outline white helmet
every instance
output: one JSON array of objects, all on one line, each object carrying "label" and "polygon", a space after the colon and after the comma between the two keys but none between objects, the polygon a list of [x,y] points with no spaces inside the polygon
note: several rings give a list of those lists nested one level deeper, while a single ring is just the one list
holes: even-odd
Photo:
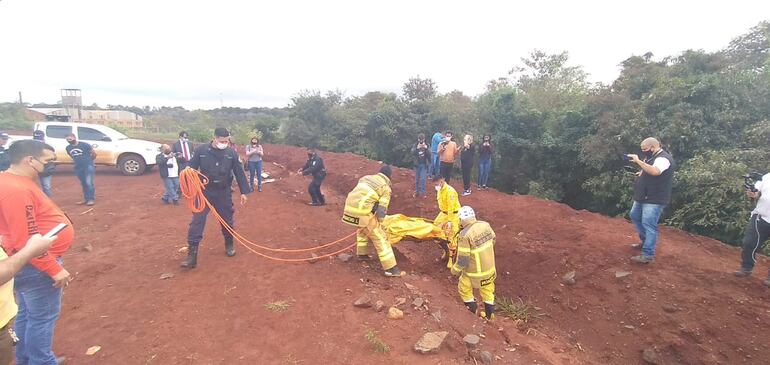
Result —
[{"label": "white helmet", "polygon": [[471,207],[467,206],[462,206],[459,211],[458,213],[460,221],[465,221],[469,219],[475,219],[476,216],[474,211]]}]

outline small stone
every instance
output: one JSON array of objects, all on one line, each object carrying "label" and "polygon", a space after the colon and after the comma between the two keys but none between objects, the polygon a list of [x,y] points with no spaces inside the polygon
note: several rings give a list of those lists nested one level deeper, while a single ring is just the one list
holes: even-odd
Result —
[{"label": "small stone", "polygon": [[659,365],[663,364],[663,362],[659,355],[653,349],[649,348],[648,348],[643,351],[642,356],[643,360],[648,363],[651,364],[655,365]]},{"label": "small stone", "polygon": [[85,354],[90,356],[95,354],[100,351],[101,347],[102,346],[93,346],[89,348],[88,348]]},{"label": "small stone", "polygon": [[489,365],[487,364],[492,364],[494,359],[492,354],[490,352],[486,351],[479,351],[477,350],[472,353],[472,357],[476,360],[484,364]]},{"label": "small stone", "polygon": [[317,254],[313,253],[311,253],[311,259],[307,261],[311,264],[313,264],[319,261],[318,256]]},{"label": "small stone", "polygon": [[468,349],[475,349],[478,345],[480,341],[480,337],[476,335],[472,334],[471,334],[464,336],[463,340],[465,344]]},{"label": "small stone", "polygon": [[620,279],[628,276],[632,274],[631,272],[623,271],[619,271],[615,272],[615,277]]},{"label": "small stone", "polygon": [[401,319],[404,317],[404,312],[399,309],[394,307],[390,307],[388,311],[387,318],[396,320]]},{"label": "small stone", "polygon": [[172,273],[164,273],[160,276],[160,280],[162,280],[169,279],[174,277],[174,274]]},{"label": "small stone", "polygon": [[625,325],[624,328],[631,330],[637,329],[636,328],[636,327],[631,325]]},{"label": "small stone", "polygon": [[352,254],[346,253],[341,253],[336,257],[342,262],[348,262],[353,256]]},{"label": "small stone", "polygon": [[384,311],[385,303],[381,300],[377,300],[374,306],[374,308],[377,312],[381,312],[383,309]]},{"label": "small stone", "polygon": [[523,236],[524,234],[524,232],[520,232],[519,231],[518,236]]},{"label": "small stone", "polygon": [[352,304],[356,307],[363,308],[368,308],[372,306],[371,301],[371,299],[367,296],[363,296],[359,298]]},{"label": "small stone", "polygon": [[414,299],[414,300],[412,303],[413,306],[417,308],[421,308],[423,306],[424,302],[424,300],[423,299],[418,297],[419,298]]},{"label": "small stone", "polygon": [[576,282],[575,278],[576,274],[576,271],[571,271],[562,276],[562,283],[566,284],[567,285],[574,285]]},{"label": "small stone", "polygon": [[420,339],[415,345],[414,348],[416,352],[424,354],[431,353],[435,353],[439,350],[448,334],[445,330],[441,332],[430,332],[423,335]]},{"label": "small stone", "polygon": [[673,313],[679,311],[679,308],[672,304],[663,304],[662,307],[663,310],[668,313]]},{"label": "small stone", "polygon": [[394,307],[398,307],[406,303],[406,298],[396,298],[396,300],[394,304],[393,305]]},{"label": "small stone", "polygon": [[84,252],[85,251],[88,252],[92,252],[93,250],[93,246],[89,243],[87,244],[83,247]]},{"label": "small stone", "polygon": [[418,288],[413,285],[412,285],[408,283],[404,283],[407,289],[413,292],[418,292],[419,290]]},{"label": "small stone", "polygon": [[178,251],[180,253],[187,253],[189,249],[188,248],[187,246],[183,246],[185,247],[181,247]]}]

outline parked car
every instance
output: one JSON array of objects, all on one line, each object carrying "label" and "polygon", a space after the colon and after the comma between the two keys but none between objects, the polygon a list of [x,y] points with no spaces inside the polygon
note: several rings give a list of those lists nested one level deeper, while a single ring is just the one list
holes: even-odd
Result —
[{"label": "parked car", "polygon": [[[34,127],[34,131],[41,130],[45,136],[45,142],[56,149],[57,164],[73,164],[72,160],[66,151],[67,144],[66,136],[73,133],[78,140],[90,144],[98,154],[94,163],[98,165],[117,166],[124,175],[131,176],[141,175],[152,168],[155,164],[155,157],[159,150],[160,144],[155,142],[133,139],[107,126],[83,123],[63,122],[37,122]],[[9,142],[11,143],[19,139],[28,139],[32,137],[12,135]]]}]

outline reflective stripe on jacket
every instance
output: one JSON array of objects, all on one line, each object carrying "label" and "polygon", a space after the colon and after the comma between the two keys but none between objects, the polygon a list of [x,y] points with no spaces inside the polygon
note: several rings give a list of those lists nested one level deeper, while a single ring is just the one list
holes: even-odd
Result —
[{"label": "reflective stripe on jacket", "polygon": [[389,206],[391,194],[390,179],[383,174],[379,173],[375,175],[368,175],[361,178],[356,186],[347,196],[344,210],[343,221],[350,224],[359,225],[359,219],[370,216],[379,207],[385,209]]},{"label": "reflective stripe on jacket", "polygon": [[452,270],[453,273],[457,273],[462,272],[462,274],[472,279],[477,279],[481,280],[489,278],[495,275],[495,263],[494,252],[495,234],[488,222],[477,221],[464,228],[459,234],[457,254],[457,260]]}]

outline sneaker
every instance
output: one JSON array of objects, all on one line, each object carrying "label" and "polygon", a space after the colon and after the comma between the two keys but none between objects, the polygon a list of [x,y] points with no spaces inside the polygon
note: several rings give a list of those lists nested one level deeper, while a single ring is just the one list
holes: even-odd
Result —
[{"label": "sneaker", "polygon": [[80,201],[75,204],[79,205],[82,205],[86,204],[86,201]]},{"label": "sneaker", "polygon": [[307,205],[313,206],[317,206],[320,204],[316,202],[311,202],[306,204],[309,204]]},{"label": "sneaker", "polygon": [[653,256],[640,255],[631,257],[631,261],[635,263],[644,264],[648,264],[653,262],[654,261],[654,257]]},{"label": "sneaker", "polygon": [[464,191],[461,195],[462,196],[466,196],[471,195],[471,192],[468,190]]},{"label": "sneaker", "polygon": [[258,188],[258,192],[262,192],[262,188],[260,185]]},{"label": "sneaker", "polygon": [[636,243],[629,246],[632,247],[630,248],[637,250],[642,250],[643,246],[643,243]]},{"label": "sneaker", "polygon": [[92,206],[96,203],[93,200],[89,200],[85,202],[85,205],[88,206]]},{"label": "sneaker", "polygon": [[401,271],[400,270],[397,266],[395,266],[383,272],[386,277],[401,277],[406,275],[406,273]]},{"label": "sneaker", "polygon": [[742,268],[733,273],[734,276],[739,277],[747,277],[752,275],[752,272],[753,271]]}]

